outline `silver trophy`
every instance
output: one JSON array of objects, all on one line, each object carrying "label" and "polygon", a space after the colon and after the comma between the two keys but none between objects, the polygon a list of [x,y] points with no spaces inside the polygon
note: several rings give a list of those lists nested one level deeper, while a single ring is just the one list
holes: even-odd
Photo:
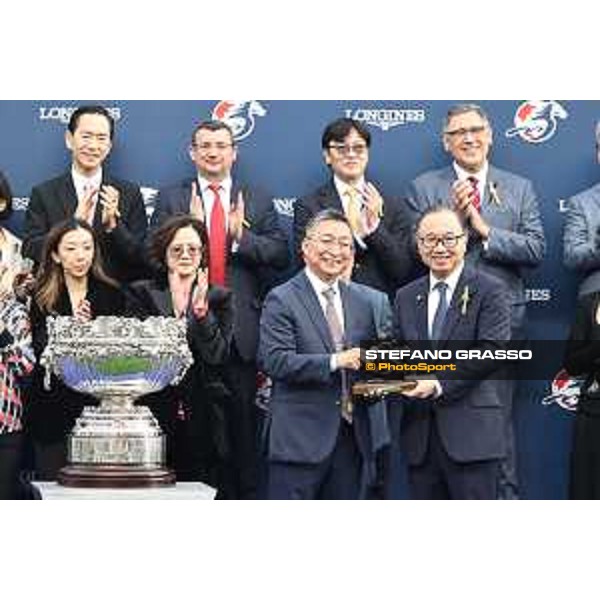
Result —
[{"label": "silver trophy", "polygon": [[68,464],[59,472],[59,484],[74,487],[142,487],[170,485],[176,481],[173,472],[165,468],[166,440],[155,418],[148,407],[134,405],[135,400],[142,396],[179,383],[193,362],[187,339],[185,321],[167,317],[153,317],[143,320],[110,316],[85,322],[72,317],[48,317],[48,343],[39,362],[46,368],[45,385],[49,387],[51,375],[55,374],[69,387],[76,391],[92,395],[100,400],[100,405],[85,407],[68,439]]}]

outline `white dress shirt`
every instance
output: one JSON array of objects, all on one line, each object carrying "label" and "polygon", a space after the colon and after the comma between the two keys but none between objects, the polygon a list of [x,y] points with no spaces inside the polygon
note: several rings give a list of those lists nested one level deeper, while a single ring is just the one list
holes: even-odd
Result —
[{"label": "white dress shirt", "polygon": [[[91,189],[100,190],[102,183],[102,168],[99,168],[97,172],[91,177],[87,177],[78,172],[73,166],[71,169],[71,174],[78,201],[81,201]],[[94,196],[94,205],[91,213],[92,225],[99,197],[97,193]]]}]

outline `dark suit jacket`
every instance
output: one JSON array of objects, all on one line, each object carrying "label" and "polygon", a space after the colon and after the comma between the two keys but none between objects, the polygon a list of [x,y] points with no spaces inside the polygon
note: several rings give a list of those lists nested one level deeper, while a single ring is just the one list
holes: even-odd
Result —
[{"label": "dark suit jacket", "polygon": [[[505,283],[512,297],[512,310],[513,330],[520,330],[524,324],[526,302],[524,284],[525,268],[538,266],[543,259],[545,251],[545,236],[535,192],[529,180],[490,165],[481,207],[482,215],[491,228],[487,251],[483,249],[481,241],[472,233],[467,256],[467,262],[498,278]],[[451,205],[451,187],[457,176],[452,165],[439,170],[430,171],[419,176],[412,183],[407,202],[413,223],[426,209],[439,204]]]},{"label": "dark suit jacket", "polygon": [[[288,262],[288,252],[284,233],[278,226],[277,216],[270,198],[234,181],[231,197],[233,205],[241,189],[244,198],[246,218],[251,227],[245,229],[242,239],[236,252],[230,252],[227,265],[227,285],[233,291],[234,317],[234,340],[240,356],[247,361],[255,361],[258,346],[260,309],[267,290],[268,275],[271,269],[284,269]],[[156,209],[151,220],[152,230],[161,225],[171,216],[189,213],[192,178],[174,186],[161,190],[157,199]]]},{"label": "dark suit jacket", "polygon": [[[45,390],[43,383],[45,371],[39,364],[39,360],[48,342],[46,323],[47,314],[38,307],[34,299],[31,306],[31,317],[33,348],[38,362],[34,370],[33,395],[25,407],[26,428],[34,440],[44,443],[58,442],[71,431],[77,418],[86,405],[95,405],[99,402],[94,397],[76,392],[67,387],[57,377],[51,376],[51,390]],[[91,305],[93,317],[124,314],[126,304],[124,291],[90,278],[87,299]],[[54,315],[68,316],[73,315],[73,310],[67,290],[61,295]]]},{"label": "dark suit jacket", "polygon": [[[196,319],[190,311],[188,315],[188,341],[195,361],[177,387],[170,386],[160,392],[145,396],[139,403],[150,407],[166,435],[169,443],[169,464],[179,472],[176,455],[171,445],[175,440],[178,408],[180,403],[184,407],[189,423],[186,433],[187,439],[177,441],[189,452],[185,462],[193,466],[192,473],[185,472],[185,476],[217,484],[210,469],[229,452],[230,441],[226,422],[227,403],[229,399],[229,391],[224,387],[221,371],[229,357],[233,323],[232,295],[230,291],[213,286],[208,292],[209,312],[202,320]],[[128,312],[142,318],[153,316],[174,317],[171,294],[166,281],[150,280],[133,283],[131,287],[128,306]]]},{"label": "dark suit jacket", "polygon": [[[385,197],[384,202],[383,217],[377,230],[365,238],[366,250],[357,245],[352,280],[386,292],[392,298],[396,290],[410,279],[415,267],[414,252],[409,219],[400,199]],[[294,212],[294,250],[297,266],[301,267],[301,245],[306,227],[311,218],[323,210],[334,209],[344,213],[343,205],[332,179],[330,182],[318,189],[315,193],[296,202]]]},{"label": "dark suit jacket", "polygon": [[583,296],[600,290],[600,183],[578,194],[570,199],[565,217],[563,247],[564,265],[577,271],[584,276],[579,288],[579,296]]},{"label": "dark suit jacket", "polygon": [[[111,277],[123,282],[139,279],[144,273],[145,263],[143,259],[147,222],[144,204],[139,187],[129,182],[113,178],[104,172],[103,185],[111,185],[120,191],[119,209],[121,214],[117,227],[110,233],[104,231],[101,221],[101,206],[98,202],[94,220],[94,228],[97,234],[106,271]],[[46,235],[53,226],[73,216],[77,205],[76,192],[70,171],[60,176],[43,183],[33,188],[29,205],[25,215],[23,235],[23,254],[39,263]]]},{"label": "dark suit jacket", "polygon": [[[440,372],[438,376],[443,392],[442,398],[432,400],[418,400],[408,403],[403,423],[402,436],[410,465],[418,465],[425,458],[431,426],[435,418],[442,442],[450,458],[458,462],[497,459],[505,456],[505,431],[502,407],[502,381],[493,380],[497,362],[457,361],[457,371],[454,375]],[[510,339],[510,301],[501,282],[488,275],[465,266],[450,303],[438,348],[458,348],[449,341],[459,340],[461,349],[497,349]],[[396,337],[411,346],[411,342],[428,340],[427,319],[427,298],[429,291],[429,275],[415,281],[398,291],[395,304]],[[470,299],[464,311],[461,299],[466,288],[469,293]]]},{"label": "dark suit jacket", "polygon": [[[339,372],[330,373],[330,355],[335,352],[329,329],[317,296],[303,270],[287,282],[271,291],[266,299],[261,321],[260,366],[273,380],[269,445],[269,460],[282,462],[317,464],[326,459],[334,449],[341,422],[340,400],[341,396],[341,377]],[[358,346],[361,341],[376,338],[374,317],[367,300],[356,290],[340,283],[340,290],[344,312],[346,341],[349,346]],[[354,414],[354,425],[359,446],[364,459],[368,460],[385,441],[375,437],[368,414],[371,408],[356,403]],[[376,436],[382,436],[386,433],[379,430]]]}]

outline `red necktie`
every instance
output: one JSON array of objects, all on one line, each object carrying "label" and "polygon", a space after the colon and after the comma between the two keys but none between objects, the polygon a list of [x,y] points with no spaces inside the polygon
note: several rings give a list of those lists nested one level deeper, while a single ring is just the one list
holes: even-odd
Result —
[{"label": "red necktie", "polygon": [[468,176],[468,180],[471,184],[473,188],[472,204],[476,209],[479,213],[481,210],[481,199],[479,191],[478,183],[478,179],[473,176],[469,177]]},{"label": "red necktie", "polygon": [[211,213],[209,233],[209,250],[210,254],[209,269],[209,279],[210,283],[215,285],[224,286],[226,278],[226,246],[227,240],[225,224],[225,214],[219,192],[220,186],[212,183],[209,187],[214,195],[214,201]]}]

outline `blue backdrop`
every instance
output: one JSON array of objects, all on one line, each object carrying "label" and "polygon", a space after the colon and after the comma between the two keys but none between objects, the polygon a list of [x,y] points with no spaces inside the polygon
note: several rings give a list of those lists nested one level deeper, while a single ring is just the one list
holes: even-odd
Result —
[{"label": "blue backdrop", "polygon": [[[321,159],[320,139],[324,124],[343,115],[362,119],[372,130],[373,142],[368,176],[385,195],[402,195],[406,184],[421,171],[447,164],[448,158],[441,147],[440,130],[449,101],[98,101],[111,109],[118,122],[114,148],[109,160],[111,173],[141,184],[150,209],[155,189],[183,178],[193,173],[187,150],[191,131],[197,122],[215,116],[229,121],[240,140],[237,173],[270,190],[284,225],[289,226],[294,199],[311,191],[329,175]],[[562,267],[562,233],[564,200],[595,183],[598,176],[594,132],[600,112],[600,103],[589,101],[480,101],[495,126],[492,163],[532,179],[537,191],[548,244],[545,264],[528,275],[530,336],[539,339],[561,339],[566,336],[574,312],[577,284],[575,275]],[[66,170],[70,157],[63,140],[69,114],[81,101],[0,101],[0,168],[9,176],[19,210],[10,224],[18,233],[32,186]],[[550,381],[519,384],[526,390],[516,409],[520,470],[525,498],[558,498],[565,497],[572,414],[555,403],[545,404],[541,401],[550,389]],[[518,126],[519,132],[506,133]]]}]

